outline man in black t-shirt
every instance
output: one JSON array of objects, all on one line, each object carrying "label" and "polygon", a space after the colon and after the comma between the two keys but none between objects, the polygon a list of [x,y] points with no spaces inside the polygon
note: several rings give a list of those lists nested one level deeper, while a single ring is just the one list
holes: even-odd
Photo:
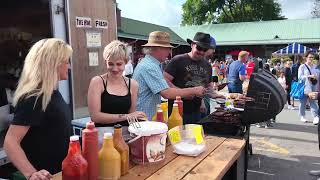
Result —
[{"label": "man in black t-shirt", "polygon": [[[208,88],[208,93],[210,90],[210,97],[214,98],[219,96],[213,90],[212,75],[212,71],[211,66],[208,61],[204,59],[205,52],[211,49],[215,49],[215,46],[212,46],[210,40],[210,34],[199,32],[195,35],[193,40],[187,39],[187,41],[191,46],[191,52],[173,57],[171,61],[168,65],[165,71],[164,75],[170,87],[185,88],[191,87],[202,86]],[[201,118],[200,112],[200,108],[202,100],[202,97],[196,97],[192,98],[183,100],[183,120],[185,124],[197,123]],[[172,101],[169,100],[169,112],[172,106]]]}]

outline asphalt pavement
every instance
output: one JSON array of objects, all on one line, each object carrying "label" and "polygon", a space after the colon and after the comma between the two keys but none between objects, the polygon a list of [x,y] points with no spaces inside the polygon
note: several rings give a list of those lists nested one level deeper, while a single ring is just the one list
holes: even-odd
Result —
[{"label": "asphalt pavement", "polygon": [[[250,139],[250,143],[252,143],[253,149],[253,155],[249,156],[248,180],[315,180],[319,177],[309,175],[309,170],[320,170],[320,154],[318,142],[317,127],[311,123],[305,123],[301,122],[298,116],[298,104],[296,101],[296,110],[289,110],[285,108],[276,118],[276,123],[273,124],[273,127],[267,129],[263,128],[259,128],[254,125],[251,126]],[[310,110],[306,114],[307,119],[311,120]]]}]

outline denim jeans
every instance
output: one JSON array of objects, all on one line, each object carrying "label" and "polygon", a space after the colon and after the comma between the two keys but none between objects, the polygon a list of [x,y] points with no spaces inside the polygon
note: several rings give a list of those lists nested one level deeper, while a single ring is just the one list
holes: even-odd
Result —
[{"label": "denim jeans", "polygon": [[228,89],[229,93],[241,93],[242,95],[243,91],[242,88],[242,84],[233,84],[229,83],[228,85]]},{"label": "denim jeans", "polygon": [[313,118],[318,116],[318,103],[317,105],[316,100],[311,100],[308,96],[304,96],[301,100],[300,98],[299,113],[300,118],[301,116],[305,117],[305,113],[307,100],[309,100],[311,111],[312,116]]},{"label": "denim jeans", "polygon": [[196,111],[198,112],[184,113],[183,114],[183,122],[184,126],[186,124],[197,124],[201,119],[201,115],[200,111]]}]

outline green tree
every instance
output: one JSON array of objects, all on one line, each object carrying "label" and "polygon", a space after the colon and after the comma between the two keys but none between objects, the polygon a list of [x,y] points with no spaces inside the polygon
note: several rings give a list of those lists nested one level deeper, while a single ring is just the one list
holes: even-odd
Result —
[{"label": "green tree", "polygon": [[242,22],[254,21],[267,20],[274,20],[285,19],[285,17],[281,15],[281,7],[279,3],[274,0],[187,0],[182,7],[183,11],[182,18],[182,25],[199,25],[207,23],[219,23]]},{"label": "green tree", "polygon": [[320,18],[320,0],[314,0],[314,5],[313,9],[311,13],[313,17],[318,18]]}]

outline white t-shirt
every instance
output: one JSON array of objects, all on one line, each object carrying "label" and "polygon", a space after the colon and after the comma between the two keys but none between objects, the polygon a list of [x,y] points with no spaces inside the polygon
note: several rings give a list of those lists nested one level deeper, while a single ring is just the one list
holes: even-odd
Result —
[{"label": "white t-shirt", "polygon": [[132,75],[133,73],[133,66],[129,61],[125,66],[125,68],[123,73],[124,77],[126,75]]}]

